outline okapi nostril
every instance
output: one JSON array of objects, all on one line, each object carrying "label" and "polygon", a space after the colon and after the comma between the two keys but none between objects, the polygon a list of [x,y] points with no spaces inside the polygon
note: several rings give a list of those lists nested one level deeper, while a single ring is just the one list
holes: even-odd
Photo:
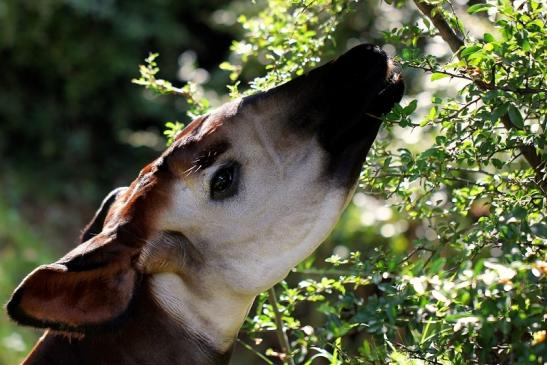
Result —
[{"label": "okapi nostril", "polygon": [[400,66],[397,64],[391,59],[388,59],[388,64],[386,78],[387,81],[393,84],[400,82],[402,79]]},{"label": "okapi nostril", "polygon": [[392,59],[389,59],[388,61],[387,74],[387,78],[390,79],[392,78],[394,73],[395,73],[395,67],[394,63]]}]

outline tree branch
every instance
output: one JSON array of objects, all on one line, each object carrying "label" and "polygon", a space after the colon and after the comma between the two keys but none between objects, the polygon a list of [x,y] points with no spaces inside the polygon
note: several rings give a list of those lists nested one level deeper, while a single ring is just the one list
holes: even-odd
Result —
[{"label": "tree branch", "polygon": [[[527,145],[523,144],[518,148],[526,160],[536,173],[537,183],[538,186],[545,195],[547,188],[547,177],[545,172],[546,166],[546,162],[538,155],[534,146],[532,145]],[[505,114],[500,118],[502,122],[506,129],[510,130],[516,128],[511,122],[507,114]]]},{"label": "tree branch", "polygon": [[407,63],[402,63],[412,68],[413,68],[422,70],[426,72],[443,74],[448,76],[452,78],[457,78],[467,80],[473,82],[477,85],[483,90],[500,90],[519,94],[528,95],[542,93],[547,93],[547,89],[537,88],[519,88],[499,87],[492,82],[490,83],[484,81],[476,78],[473,78],[462,73],[457,74],[440,69],[438,69],[433,66],[429,66],[429,67],[417,64]]},{"label": "tree branch", "polygon": [[463,40],[458,36],[447,22],[439,11],[435,11],[435,6],[427,3],[421,0],[414,0],[414,2],[418,8],[426,17],[430,19],[433,24],[439,32],[440,35],[443,39],[449,46],[453,53],[457,53],[457,52],[464,44]]},{"label": "tree branch", "polygon": [[[443,40],[448,44],[453,53],[457,55],[458,50],[466,44],[462,40],[443,17],[440,11],[436,11],[434,5],[429,4],[422,0],[413,0],[420,11],[428,18],[429,18],[438,31]],[[534,145],[523,145],[518,148],[526,160],[536,173],[537,183],[538,187],[545,193],[547,190],[547,179],[545,171],[546,163],[537,153]],[[500,119],[507,130],[518,129],[510,121],[508,114],[504,114]],[[476,79],[473,81],[480,90],[488,90],[488,85],[480,80]]]}]

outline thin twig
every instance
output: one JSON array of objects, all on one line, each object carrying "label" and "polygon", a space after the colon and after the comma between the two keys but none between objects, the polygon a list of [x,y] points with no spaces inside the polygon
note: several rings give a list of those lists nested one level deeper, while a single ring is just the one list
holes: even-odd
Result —
[{"label": "thin twig", "polygon": [[398,346],[412,358],[424,361],[427,363],[435,365],[443,365],[443,364],[433,359],[428,359],[422,356],[422,355],[419,351],[413,350],[401,343],[400,343],[396,345]]},{"label": "thin twig", "polygon": [[452,78],[456,78],[465,80],[473,82],[482,89],[491,90],[498,90],[510,92],[527,95],[534,94],[543,93],[547,93],[547,89],[539,88],[531,88],[527,87],[523,88],[513,88],[502,86],[498,86],[493,82],[486,82],[479,78],[469,76],[463,73],[455,73],[435,68],[433,65],[425,66],[417,64],[407,63],[403,63],[407,66],[415,69],[419,69],[425,71],[425,72],[443,74]]},{"label": "thin twig", "polygon": [[269,302],[271,305],[274,313],[277,330],[276,331],[277,336],[282,350],[286,356],[286,361],[283,361],[291,365],[295,365],[294,361],[292,357],[291,350],[287,335],[284,326],[282,318],[277,301],[276,293],[274,287],[269,289],[268,294]]},{"label": "thin twig", "polygon": [[470,105],[474,103],[478,103],[481,99],[481,97],[477,97],[477,98],[472,100],[463,106],[455,112],[447,117],[446,119],[449,120],[456,118],[463,110],[467,109]]},{"label": "thin twig", "polygon": [[412,68],[421,70],[425,72],[443,74],[452,78],[456,78],[466,80],[470,82],[474,80],[470,77],[464,74],[460,73],[455,73],[435,68],[433,65],[425,66],[419,64],[405,63],[405,65]]},{"label": "thin twig", "polygon": [[426,251],[431,253],[430,258],[435,252],[435,250],[433,249],[420,246],[418,247],[416,247],[399,262],[398,265],[399,266],[406,262],[413,256],[417,253],[421,251]]},{"label": "thin twig", "polygon": [[239,343],[246,349],[254,354],[265,362],[270,365],[275,365],[274,363],[261,353],[257,351],[250,345],[238,338],[237,341]]},{"label": "thin twig", "polygon": [[310,269],[297,270],[296,273],[307,275],[311,275],[332,276],[348,276],[355,275],[356,273],[352,271],[348,270],[334,270],[330,269],[328,270],[324,270],[309,268]]}]

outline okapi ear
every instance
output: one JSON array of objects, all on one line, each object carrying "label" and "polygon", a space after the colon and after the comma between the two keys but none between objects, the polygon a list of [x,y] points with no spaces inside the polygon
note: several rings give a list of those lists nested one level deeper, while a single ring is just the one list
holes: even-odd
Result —
[{"label": "okapi ear", "polygon": [[20,324],[42,328],[50,328],[62,331],[83,333],[90,329],[105,326],[124,315],[134,295],[138,275],[132,265],[137,256],[135,250],[112,239],[101,235],[92,240],[80,245],[56,263],[40,266],[27,276],[15,291],[7,305],[7,311],[10,317]]},{"label": "okapi ear", "polygon": [[90,222],[86,226],[82,232],[80,238],[80,242],[85,242],[89,240],[98,235],[102,231],[105,219],[108,213],[110,208],[120,194],[124,193],[128,188],[126,187],[118,187],[110,192],[103,200],[99,208]]}]

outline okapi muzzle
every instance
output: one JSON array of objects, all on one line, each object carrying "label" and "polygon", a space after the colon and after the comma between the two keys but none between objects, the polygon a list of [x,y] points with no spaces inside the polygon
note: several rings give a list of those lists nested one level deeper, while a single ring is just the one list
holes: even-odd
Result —
[{"label": "okapi muzzle", "polygon": [[352,194],[362,165],[379,129],[382,115],[401,99],[404,86],[398,70],[380,48],[361,44],[334,60],[274,89],[226,104],[189,124],[163,154],[144,168],[132,183],[109,194],[82,234],[81,243],[57,262],[38,267],[23,280],[7,305],[8,315],[19,324],[48,329],[24,363],[33,364],[227,364],[234,341],[256,295],[283,279],[291,268],[311,254],[331,231]]},{"label": "okapi muzzle", "polygon": [[285,118],[290,127],[297,131],[304,131],[317,135],[322,146],[330,155],[329,173],[340,174],[341,182],[353,183],[381,125],[381,116],[390,111],[393,105],[401,99],[404,91],[404,84],[399,70],[378,46],[370,45],[359,45],[338,58],[288,83],[266,93],[256,95],[256,99],[267,98],[272,96],[280,98],[288,106]]}]

